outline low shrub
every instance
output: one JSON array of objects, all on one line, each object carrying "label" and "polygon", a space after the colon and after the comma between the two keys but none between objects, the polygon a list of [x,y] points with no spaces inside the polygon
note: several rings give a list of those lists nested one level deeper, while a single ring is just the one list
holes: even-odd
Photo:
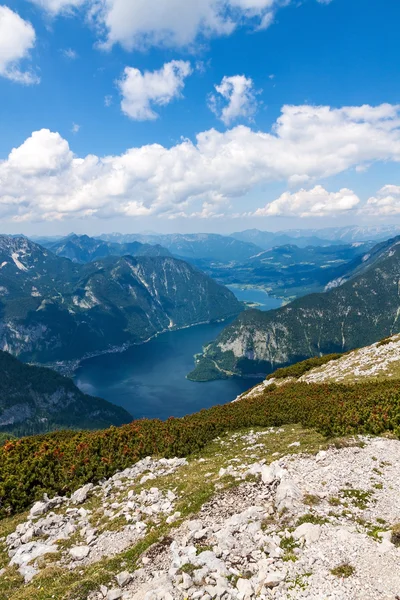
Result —
[{"label": "low shrub", "polygon": [[377,347],[381,347],[387,345],[392,342],[392,337],[390,336],[385,338],[384,338],[377,343],[376,345]]},{"label": "low shrub", "polygon": [[50,496],[69,494],[86,483],[99,481],[147,456],[183,457],[199,451],[208,443],[223,433],[249,427],[267,427],[298,423],[305,427],[312,428],[329,437],[356,434],[380,434],[387,431],[400,436],[400,381],[395,381],[359,383],[355,385],[294,383],[286,386],[266,388],[262,396],[211,408],[180,419],[134,421],[130,424],[101,431],[64,431],[9,441],[0,448],[0,517],[24,510],[34,501],[42,498],[44,492]]}]

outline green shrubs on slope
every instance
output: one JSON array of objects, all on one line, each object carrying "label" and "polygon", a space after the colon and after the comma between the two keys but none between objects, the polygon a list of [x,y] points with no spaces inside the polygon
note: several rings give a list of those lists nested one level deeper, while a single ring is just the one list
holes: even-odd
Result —
[{"label": "green shrubs on slope", "polygon": [[164,422],[157,420],[141,420],[118,428],[114,427],[104,431],[90,432],[85,431],[77,432],[67,431],[10,441],[0,449],[0,517],[24,510],[35,500],[40,499],[45,491],[49,496],[69,494],[85,483],[107,477],[149,455],[182,456],[198,451],[220,434],[246,427],[260,426],[264,427],[298,423],[309,428],[314,428],[326,436],[336,436],[357,433],[379,434],[390,430],[400,437],[400,381],[376,383],[369,382],[350,386],[336,384],[312,385],[301,383],[278,387],[273,385],[266,389],[263,396],[212,408],[181,419],[172,418]]},{"label": "green shrubs on slope", "polygon": [[266,377],[267,380],[274,379],[293,378],[298,379],[307,372],[315,368],[322,366],[331,361],[340,359],[345,354],[339,353],[335,353],[318,357],[314,357],[289,366],[277,369],[275,372]]}]

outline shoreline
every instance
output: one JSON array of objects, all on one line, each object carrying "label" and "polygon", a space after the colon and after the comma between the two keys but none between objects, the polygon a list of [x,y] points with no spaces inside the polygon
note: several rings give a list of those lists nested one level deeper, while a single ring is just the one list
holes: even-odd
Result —
[{"label": "shoreline", "polygon": [[199,322],[179,327],[168,328],[156,333],[145,340],[138,342],[127,342],[122,345],[91,353],[89,353],[78,359],[73,359],[65,361],[57,361],[53,363],[28,363],[30,364],[51,369],[71,379],[83,361],[109,354],[116,354],[125,352],[135,346],[140,346],[148,343],[166,333],[176,331],[180,331],[203,325],[210,325],[214,323],[223,323],[233,318],[235,318],[241,313],[236,313],[229,316],[219,319]]}]

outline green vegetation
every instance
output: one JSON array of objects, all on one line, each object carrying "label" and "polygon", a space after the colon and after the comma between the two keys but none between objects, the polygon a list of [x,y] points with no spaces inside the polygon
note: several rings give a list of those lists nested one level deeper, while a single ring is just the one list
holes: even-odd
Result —
[{"label": "green vegetation", "polygon": [[381,341],[380,340],[377,344],[377,347],[381,347],[390,343],[391,341],[391,336],[383,338]]},{"label": "green vegetation", "polygon": [[[68,571],[62,565],[56,566],[52,561],[54,554],[46,558],[47,567],[28,585],[23,585],[23,580],[15,568],[8,567],[9,558],[4,546],[0,545],[0,568],[6,567],[7,571],[2,577],[0,589],[0,600],[86,600],[90,592],[97,591],[102,584],[110,588],[115,587],[115,574],[125,570],[133,571],[143,566],[141,559],[143,555],[153,560],[164,546],[173,542],[169,536],[172,529],[179,526],[184,519],[192,518],[208,502],[214,497],[216,492],[221,493],[232,486],[230,478],[219,478],[220,467],[226,467],[236,456],[243,456],[245,461],[264,460],[269,463],[277,459],[277,455],[284,456],[290,453],[316,453],[320,450],[327,449],[331,443],[315,431],[304,429],[297,425],[290,425],[277,428],[261,438],[264,443],[254,449],[249,450],[247,436],[251,433],[265,432],[265,428],[254,427],[242,429],[226,435],[222,435],[207,444],[201,451],[190,456],[187,465],[170,474],[142,484],[134,480],[131,489],[138,493],[143,489],[150,489],[153,485],[165,492],[170,489],[174,490],[179,499],[175,509],[181,513],[181,517],[171,525],[164,523],[151,526],[145,538],[117,556],[104,559],[97,563],[80,567],[78,579],[76,570]],[[84,506],[92,510],[91,524],[100,532],[110,529],[115,521],[105,518],[101,497],[96,496]],[[15,531],[17,525],[27,520],[27,512],[0,520],[0,539]],[[200,552],[209,549],[206,545],[196,542],[196,550]],[[71,545],[71,537],[68,541],[59,543],[59,547],[63,550]],[[235,575],[231,578],[234,585],[239,576]],[[292,447],[294,441],[300,442],[300,446]],[[115,500],[120,501],[127,491]],[[127,525],[119,523],[119,529]],[[239,575],[244,578],[246,572]]]},{"label": "green vegetation", "polygon": [[344,355],[340,353],[336,353],[323,356],[311,358],[294,364],[289,366],[277,369],[274,373],[268,375],[266,379],[276,379],[293,378],[298,379],[312,369],[322,366],[331,361],[338,360]]},{"label": "green vegetation", "polygon": [[45,433],[52,430],[69,428],[82,429],[80,428],[95,429],[105,428],[111,425],[120,425],[131,422],[132,418],[127,411],[102,399],[89,396],[82,393],[71,380],[49,369],[24,364],[6,352],[0,352],[0,445],[4,444],[6,438],[10,439],[13,434],[18,436]]},{"label": "green vegetation", "polygon": [[3,432],[5,433],[0,433],[0,446],[4,445],[7,442],[11,440],[15,440],[17,438],[7,432]]},{"label": "green vegetation", "polygon": [[348,563],[344,563],[331,570],[331,574],[337,577],[342,578],[348,578],[352,576],[355,572],[355,570],[353,566],[352,566]]},{"label": "green vegetation", "polygon": [[[305,427],[315,429],[326,436],[339,436],[357,433],[378,434],[388,431],[400,436],[400,401],[399,382],[392,381],[384,383],[361,383],[355,386],[332,384],[321,385],[300,383],[265,390],[263,396],[212,408],[180,419],[171,418],[165,422],[157,420],[142,420],[120,427],[97,432],[81,432],[63,431],[9,442],[0,449],[0,514],[5,515],[23,510],[46,492],[50,495],[70,493],[85,483],[107,477],[148,455],[185,456],[200,450],[208,443],[225,432],[256,426],[264,427],[300,423]],[[363,502],[369,499],[371,492],[358,492],[354,490],[344,490],[343,494],[354,502]]]},{"label": "green vegetation", "polygon": [[201,568],[198,566],[196,566],[190,563],[185,563],[180,569],[181,572],[184,573],[191,575],[197,570]]},{"label": "green vegetation", "polygon": [[291,536],[281,538],[280,548],[284,550],[285,552],[282,558],[283,561],[288,562],[290,561],[295,562],[297,561],[297,557],[294,550],[300,547],[300,543]]},{"label": "green vegetation", "polygon": [[344,498],[349,500],[354,506],[364,511],[368,506],[372,499],[373,493],[372,491],[367,491],[349,488],[341,490],[341,493]]},{"label": "green vegetation", "polygon": [[322,525],[330,521],[328,519],[312,513],[308,513],[304,515],[303,515],[298,519],[296,523],[296,527],[298,527],[303,524],[305,523],[309,523],[318,525]]},{"label": "green vegetation", "polygon": [[305,494],[305,496],[303,498],[303,503],[306,505],[311,506],[315,506],[321,503],[321,498],[318,496],[310,494]]}]

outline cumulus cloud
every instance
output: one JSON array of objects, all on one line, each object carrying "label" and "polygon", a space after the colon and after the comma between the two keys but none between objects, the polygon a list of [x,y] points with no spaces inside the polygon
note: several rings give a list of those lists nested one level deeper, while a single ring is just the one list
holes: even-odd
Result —
[{"label": "cumulus cloud", "polygon": [[[200,36],[204,38],[229,35],[239,26],[249,25],[256,29],[265,29],[273,22],[275,14],[278,9],[291,3],[295,4],[294,0],[28,0],[42,8],[52,15],[73,10],[84,5],[90,21],[97,27],[104,48],[110,48],[115,44],[120,44],[129,50],[147,48],[152,46],[171,47],[187,47],[196,42]],[[316,0],[326,4],[328,0]]]},{"label": "cumulus cloud", "polygon": [[313,189],[308,190],[302,189],[294,193],[286,192],[282,194],[279,198],[268,204],[264,208],[260,208],[255,212],[255,216],[285,216],[308,217],[320,217],[338,214],[354,209],[359,204],[360,200],[356,194],[351,190],[344,188],[335,193],[329,192],[320,185],[316,185]]},{"label": "cumulus cloud", "polygon": [[123,112],[131,118],[140,121],[158,119],[158,114],[153,110],[152,105],[161,106],[166,105],[176,98],[180,97],[184,86],[185,78],[189,76],[192,71],[190,63],[185,61],[172,61],[165,64],[160,70],[152,72],[146,71],[143,73],[138,69],[130,67],[126,67],[122,79],[118,81],[118,86],[122,96],[121,107]]},{"label": "cumulus cloud", "polygon": [[394,216],[400,214],[400,186],[392,185],[386,185],[379,190],[376,197],[369,198],[365,206],[362,210],[363,213],[373,216]]},{"label": "cumulus cloud", "polygon": [[20,65],[21,61],[29,57],[30,50],[34,47],[36,39],[35,31],[33,27],[29,22],[24,20],[15,12],[6,6],[0,6],[0,75],[13,81],[27,85],[39,82],[39,78],[30,70],[21,70]]},{"label": "cumulus cloud", "polygon": [[[221,99],[212,93],[209,98],[209,107],[215,115],[227,125],[240,118],[249,119],[255,114],[258,105],[256,97],[257,92],[254,89],[253,80],[242,75],[238,75],[229,77],[225,76],[222,80],[221,84],[215,86],[216,91],[223,98]],[[225,102],[225,106],[221,105]]]},{"label": "cumulus cloud", "polygon": [[[95,215],[99,217],[158,215],[169,217],[180,214],[192,214],[201,204],[206,214],[211,214],[213,205],[221,213],[222,206],[236,202],[257,185],[281,181],[317,181],[365,163],[371,164],[377,161],[400,161],[400,106],[391,105],[335,108],[306,106],[284,106],[281,115],[270,132],[256,132],[243,125],[223,132],[211,130],[198,134],[195,141],[185,140],[169,148],[156,144],[133,148],[120,155],[100,157],[93,155],[78,157],[71,152],[67,141],[58,134],[45,130],[36,132],[19,147],[12,150],[8,158],[0,163],[0,208],[18,220],[44,219],[48,220]],[[349,189],[332,194],[317,186],[312,197],[308,190],[300,200],[300,214],[328,214],[334,210],[347,210],[358,203],[358,199]]]}]

